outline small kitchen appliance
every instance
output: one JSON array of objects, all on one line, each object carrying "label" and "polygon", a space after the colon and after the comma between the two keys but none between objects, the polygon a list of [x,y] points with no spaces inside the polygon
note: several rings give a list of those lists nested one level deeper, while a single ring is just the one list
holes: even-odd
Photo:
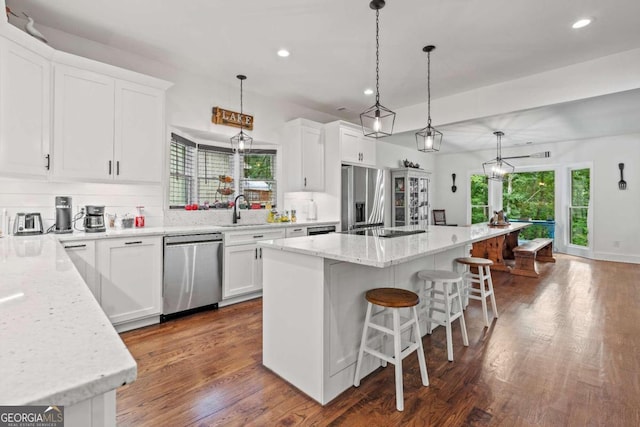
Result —
[{"label": "small kitchen appliance", "polygon": [[43,233],[42,219],[40,213],[17,213],[15,218],[14,225],[13,234],[17,236],[34,235]]},{"label": "small kitchen appliance", "polygon": [[86,209],[84,222],[85,232],[105,232],[106,230],[104,218],[104,206],[99,206],[87,205]]},{"label": "small kitchen appliance", "polygon": [[56,234],[73,233],[72,222],[72,198],[68,196],[56,196],[55,199],[56,214],[54,231]]}]

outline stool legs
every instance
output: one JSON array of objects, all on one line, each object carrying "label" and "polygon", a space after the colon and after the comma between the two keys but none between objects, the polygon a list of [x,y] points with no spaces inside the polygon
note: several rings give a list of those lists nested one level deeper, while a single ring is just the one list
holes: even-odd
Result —
[{"label": "stool legs", "polygon": [[488,265],[486,268],[487,285],[488,283],[489,292],[491,300],[492,308],[494,315],[495,319],[499,317],[496,303],[494,290],[493,288],[492,277]]},{"label": "stool legs", "polygon": [[[360,372],[365,348],[367,339],[367,334],[373,305],[371,303],[367,303],[367,308],[361,341],[360,349],[359,350],[354,381],[354,386],[358,387],[360,384]],[[384,362],[386,366],[386,361],[384,361]]]},{"label": "stool legs", "polygon": [[[362,363],[365,352],[373,355],[381,360],[384,367],[388,361],[395,365],[396,401],[397,410],[401,412],[404,408],[403,389],[403,375],[402,362],[403,358],[414,351],[417,352],[421,375],[422,383],[425,387],[429,385],[426,363],[418,321],[417,311],[415,306],[410,308],[411,314],[411,318],[403,324],[400,315],[400,309],[396,308],[386,308],[392,311],[392,330],[371,321],[373,304],[368,302],[360,348],[358,355],[354,380],[354,386],[358,387],[360,384]],[[367,346],[367,337],[369,328],[371,328],[387,334],[393,335],[393,356],[391,357],[379,351]],[[401,338],[402,332],[411,327],[414,342],[411,342],[408,347],[403,350]],[[376,313],[376,315],[384,313]]]},{"label": "stool legs", "polygon": [[[491,274],[489,266],[477,266],[478,274],[473,274],[470,269],[470,267],[465,265],[464,280],[464,305],[466,308],[469,299],[481,300],[482,308],[486,328],[490,326],[487,303],[487,298],[490,298],[494,318],[499,318],[497,308]],[[473,287],[473,283],[478,283],[478,288]]]},{"label": "stool legs", "polygon": [[[432,324],[437,323],[445,327],[447,346],[447,356],[449,361],[453,361],[452,327],[451,322],[459,318],[464,347],[469,345],[463,310],[463,286],[460,280],[451,282],[442,281],[437,283],[442,283],[443,290],[439,291],[435,289],[436,281],[425,280],[425,287],[429,286],[426,291],[427,315],[427,333],[431,335],[432,329]],[[442,313],[444,317],[443,321],[436,320],[433,316],[436,311]],[[434,307],[436,302],[440,303],[444,305],[444,309],[439,309]],[[442,299],[436,299],[435,294],[442,295]],[[458,300],[458,308],[455,304],[456,299]]]},{"label": "stool legs", "polygon": [[[460,307],[460,316],[461,332],[463,340],[463,346],[469,346],[469,342],[468,337],[466,326],[466,322],[464,318],[462,297],[463,293],[463,283],[457,282],[453,284],[457,288],[458,300]],[[451,356],[451,361],[453,358]]]}]

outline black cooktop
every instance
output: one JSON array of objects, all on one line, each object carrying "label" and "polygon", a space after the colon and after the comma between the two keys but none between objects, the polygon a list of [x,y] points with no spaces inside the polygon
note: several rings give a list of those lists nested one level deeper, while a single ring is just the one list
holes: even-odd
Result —
[{"label": "black cooktop", "polygon": [[348,232],[348,234],[363,235],[379,237],[387,238],[392,237],[397,237],[416,234],[423,233],[427,230],[422,229],[410,230],[395,230],[379,228],[375,228],[371,229],[353,230]]}]

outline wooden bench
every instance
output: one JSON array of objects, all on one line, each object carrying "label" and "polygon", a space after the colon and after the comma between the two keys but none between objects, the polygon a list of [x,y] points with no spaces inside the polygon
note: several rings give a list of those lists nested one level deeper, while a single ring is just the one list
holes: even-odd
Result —
[{"label": "wooden bench", "polygon": [[511,272],[512,274],[530,277],[539,277],[535,261],[548,262],[557,262],[553,256],[552,247],[553,240],[546,238],[537,238],[524,244],[516,247],[513,250],[515,261],[515,265]]}]

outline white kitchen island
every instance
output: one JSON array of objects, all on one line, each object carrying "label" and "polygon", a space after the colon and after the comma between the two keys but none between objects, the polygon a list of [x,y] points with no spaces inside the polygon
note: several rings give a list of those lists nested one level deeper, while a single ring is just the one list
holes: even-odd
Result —
[{"label": "white kitchen island", "polygon": [[[466,227],[431,227],[424,233],[388,238],[337,233],[260,242],[263,252],[263,364],[277,374],[323,405],[329,402],[352,385],[366,307],[364,292],[377,287],[397,287],[417,291],[423,284],[415,275],[421,269],[454,269],[454,258],[468,255],[472,243],[507,234],[524,228],[529,224],[514,224],[504,228],[490,228],[485,223]],[[363,367],[364,376],[380,366],[379,361],[366,356]],[[410,226],[395,229],[408,230]]]}]

